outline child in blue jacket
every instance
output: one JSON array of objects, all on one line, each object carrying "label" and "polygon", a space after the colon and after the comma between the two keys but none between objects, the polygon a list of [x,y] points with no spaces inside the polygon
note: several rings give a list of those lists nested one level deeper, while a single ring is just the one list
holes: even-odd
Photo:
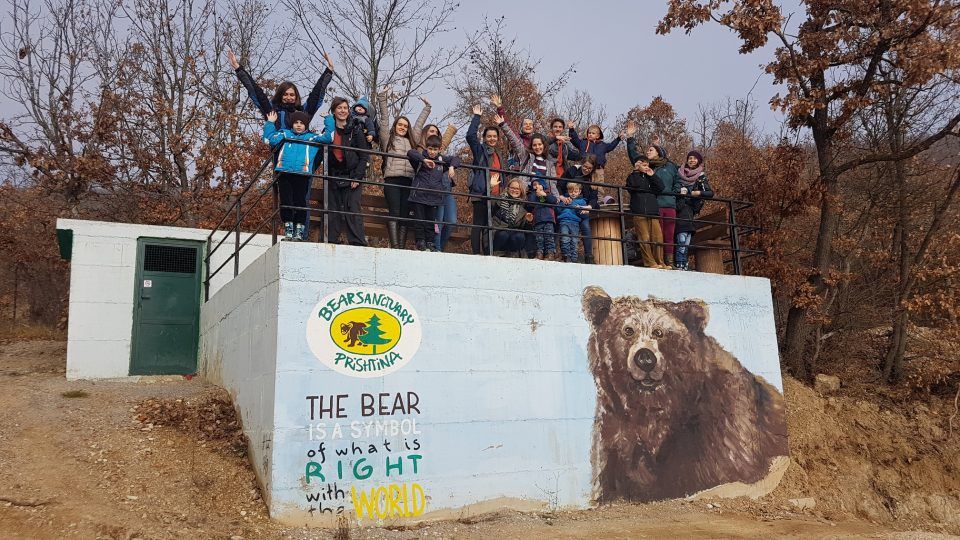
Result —
[{"label": "child in blue jacket", "polygon": [[275,147],[283,142],[283,146],[277,154],[275,167],[281,207],[280,212],[284,227],[284,240],[302,241],[306,239],[307,223],[307,210],[287,207],[306,208],[309,204],[307,200],[319,147],[288,141],[293,140],[320,143],[329,143],[333,141],[332,131],[319,135],[308,130],[311,115],[302,111],[293,111],[289,116],[293,129],[277,129],[278,113],[272,110],[267,116],[263,129],[263,141]]},{"label": "child in blue jacket", "polygon": [[360,123],[363,127],[364,134],[368,143],[375,143],[380,144],[380,127],[378,123],[376,110],[372,107],[366,96],[362,96],[351,108],[351,118]]},{"label": "child in blue jacket", "polygon": [[581,195],[581,185],[572,182],[567,185],[567,192],[570,203],[564,203],[557,217],[559,228],[561,247],[561,251],[566,262],[577,262],[578,256],[580,225],[581,220],[585,218],[591,208],[588,204],[586,199]]},{"label": "child in blue jacket", "polygon": [[554,207],[546,205],[554,205],[558,203],[558,199],[549,192],[548,179],[537,177],[531,180],[530,186],[531,190],[528,196],[528,201],[534,203],[534,227],[536,243],[536,259],[554,259],[556,251],[556,232],[555,228],[556,216]]},{"label": "child in blue jacket", "polygon": [[615,150],[624,137],[623,133],[619,134],[616,138],[609,142],[604,141],[604,135],[600,126],[595,124],[589,126],[586,133],[586,140],[580,139],[574,124],[568,122],[569,130],[570,142],[581,151],[582,156],[592,155],[596,156],[597,163],[594,175],[594,180],[599,183],[604,183],[604,169],[606,162],[606,155]]}]

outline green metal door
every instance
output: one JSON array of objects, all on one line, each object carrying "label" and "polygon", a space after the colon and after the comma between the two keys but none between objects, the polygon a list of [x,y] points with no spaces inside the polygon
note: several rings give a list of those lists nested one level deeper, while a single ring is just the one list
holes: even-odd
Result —
[{"label": "green metal door", "polygon": [[196,372],[199,329],[199,315],[201,295],[201,254],[202,244],[198,242],[140,238],[138,242],[137,275],[130,375],[158,375],[191,374]]}]

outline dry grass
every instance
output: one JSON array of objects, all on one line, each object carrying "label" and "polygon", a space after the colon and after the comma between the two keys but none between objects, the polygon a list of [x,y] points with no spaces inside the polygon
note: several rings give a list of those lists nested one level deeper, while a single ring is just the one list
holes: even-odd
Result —
[{"label": "dry grass", "polygon": [[86,391],[82,390],[72,390],[66,391],[61,393],[61,396],[65,398],[82,398],[90,396]]},{"label": "dry grass", "polygon": [[59,341],[66,340],[66,332],[57,328],[42,325],[27,323],[13,323],[9,321],[0,321],[0,341],[33,341],[44,340]]}]

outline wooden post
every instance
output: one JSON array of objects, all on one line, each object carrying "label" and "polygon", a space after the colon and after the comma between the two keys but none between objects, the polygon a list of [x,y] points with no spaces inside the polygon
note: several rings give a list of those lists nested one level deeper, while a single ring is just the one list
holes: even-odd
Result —
[{"label": "wooden post", "polygon": [[[598,213],[591,219],[592,231],[594,238],[594,255],[597,264],[608,265],[624,265],[623,255],[624,251],[621,240],[621,216],[607,213]],[[617,239],[615,240],[597,240],[604,237]]]},{"label": "wooden post", "polygon": [[722,241],[709,241],[702,245],[689,247],[694,257],[695,268],[697,271],[718,274],[725,274],[725,270],[723,262],[723,253],[729,249],[726,243]]}]

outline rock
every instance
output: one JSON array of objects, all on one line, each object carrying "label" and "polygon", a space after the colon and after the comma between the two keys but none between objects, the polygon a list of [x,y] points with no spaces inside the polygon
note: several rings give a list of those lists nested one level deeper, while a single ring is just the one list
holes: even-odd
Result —
[{"label": "rock", "polygon": [[817,374],[815,378],[814,385],[816,391],[821,394],[827,394],[835,392],[839,390],[841,386],[841,382],[839,377],[822,374]]},{"label": "rock", "polygon": [[816,502],[814,498],[808,497],[809,498],[790,499],[789,501],[796,509],[801,510],[811,510],[816,507]]}]

